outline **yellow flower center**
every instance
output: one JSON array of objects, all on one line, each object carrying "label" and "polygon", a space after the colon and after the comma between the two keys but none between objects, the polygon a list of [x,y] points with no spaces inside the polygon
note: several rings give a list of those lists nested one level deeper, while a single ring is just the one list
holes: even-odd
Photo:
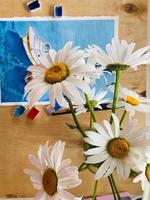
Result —
[{"label": "yellow flower center", "polygon": [[146,176],[148,181],[150,182],[150,164],[147,164],[146,168],[145,173]]},{"label": "yellow flower center", "polygon": [[44,172],[42,179],[42,184],[45,191],[49,196],[53,196],[57,191],[57,189],[58,179],[55,171],[49,168]]},{"label": "yellow flower center", "polygon": [[134,106],[138,106],[140,103],[141,102],[137,99],[131,96],[127,96],[126,102]]},{"label": "yellow flower center", "polygon": [[51,67],[46,70],[45,77],[45,81],[48,83],[53,84],[58,82],[62,82],[60,81],[67,79],[65,78],[69,75],[69,71],[68,66],[62,63],[58,64],[55,64],[51,66]]},{"label": "yellow flower center", "polygon": [[107,149],[109,154],[113,157],[119,159],[121,159],[127,156],[129,151],[129,146],[128,142],[124,139],[120,138],[117,138],[113,139],[108,142]]}]

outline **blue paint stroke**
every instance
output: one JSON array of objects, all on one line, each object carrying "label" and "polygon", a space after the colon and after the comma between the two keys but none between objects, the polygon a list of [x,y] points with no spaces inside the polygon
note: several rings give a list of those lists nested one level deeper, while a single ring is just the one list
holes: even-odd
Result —
[{"label": "blue paint stroke", "polygon": [[[82,48],[86,48],[88,45],[95,44],[99,46],[105,50],[105,45],[111,41],[115,34],[115,23],[114,19],[102,20],[90,20],[87,19],[83,20],[68,20],[46,21],[0,21],[0,69],[1,91],[1,103],[10,102],[21,102],[25,101],[23,98],[25,82],[24,79],[27,73],[27,68],[31,63],[28,58],[26,54],[22,43],[22,39],[28,31],[29,26],[31,26],[37,35],[47,43],[57,50],[61,49],[67,41],[73,41],[74,46],[78,46],[78,45]],[[103,78],[96,81],[96,89],[99,90],[99,89],[106,90],[106,84]],[[107,75],[108,83],[112,83],[114,76],[110,75]],[[48,101],[48,95],[44,95],[40,101]],[[112,98],[110,93],[108,96]]]}]

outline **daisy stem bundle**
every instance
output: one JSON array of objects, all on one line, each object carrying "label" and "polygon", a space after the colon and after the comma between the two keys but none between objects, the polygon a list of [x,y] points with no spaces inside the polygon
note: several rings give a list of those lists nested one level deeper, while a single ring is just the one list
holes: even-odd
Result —
[{"label": "daisy stem bundle", "polygon": [[98,180],[95,181],[93,196],[92,195],[92,200],[96,200],[96,193],[98,184]]},{"label": "daisy stem bundle", "polygon": [[[91,113],[90,116],[90,123],[89,130],[91,130],[93,126],[93,119]],[[93,107],[92,110],[94,111]]]},{"label": "daisy stem bundle", "polygon": [[[113,100],[112,113],[115,113],[116,111],[116,107],[118,99],[119,89],[120,79],[121,75],[121,71],[119,70],[117,70],[116,73],[115,85],[114,94]],[[111,186],[114,197],[115,200],[121,200],[119,193],[117,189],[117,187],[114,180],[112,173],[108,178]],[[113,119],[111,115],[110,122],[111,125],[113,123]],[[122,125],[123,120],[125,116],[124,116],[121,123]],[[117,194],[117,199],[116,197]]]},{"label": "daisy stem bundle", "polygon": [[117,199],[115,200],[121,200],[121,198],[119,192],[118,192],[116,184],[112,174],[110,176],[111,182],[112,180],[113,190],[114,190],[116,195],[114,197],[115,199],[117,194]]},{"label": "daisy stem bundle", "polygon": [[88,169],[89,166],[85,163],[82,163],[78,169],[79,172],[81,172],[87,169]]},{"label": "daisy stem bundle", "polygon": [[120,121],[120,130],[123,128],[121,127],[127,113],[127,111],[125,109],[124,111]]},{"label": "daisy stem bundle", "polygon": [[[115,113],[116,111],[116,106],[118,98],[119,91],[119,87],[120,81],[121,71],[117,70],[116,73],[115,87],[113,100],[112,113]],[[113,123],[113,119],[111,116],[110,123],[112,124]]]},{"label": "daisy stem bundle", "polygon": [[85,92],[85,97],[88,108],[90,113],[94,123],[95,121],[96,123],[96,117],[95,116],[93,107],[92,107],[88,96]]},{"label": "daisy stem bundle", "polygon": [[77,127],[77,128],[83,137],[85,137],[85,134],[78,121],[78,120],[74,111],[73,105],[70,99],[67,98],[67,102],[68,101],[71,112],[72,116]]},{"label": "daisy stem bundle", "polygon": [[112,174],[109,176],[108,175],[108,179],[113,193],[114,199],[115,200],[121,200],[121,198],[119,192],[118,192],[116,184]]},{"label": "daisy stem bundle", "polygon": [[113,184],[111,177],[109,175],[108,179],[113,193],[114,199],[115,200],[116,200],[116,194]]}]

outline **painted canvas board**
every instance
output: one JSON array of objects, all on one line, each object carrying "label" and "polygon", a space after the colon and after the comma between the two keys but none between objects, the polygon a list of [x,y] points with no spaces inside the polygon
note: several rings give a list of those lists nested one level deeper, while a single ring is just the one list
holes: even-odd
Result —
[{"label": "painted canvas board", "polygon": [[[27,74],[27,70],[28,66],[32,65],[30,57],[28,53],[25,49],[25,39],[30,28],[32,29],[38,40],[42,41],[43,49],[44,47],[47,52],[51,47],[57,50],[61,49],[67,41],[73,41],[74,47],[79,45],[82,49],[88,47],[88,45],[95,44],[99,46],[104,50],[107,43],[111,42],[112,38],[118,34],[118,17],[68,17],[66,18],[57,19],[53,18],[16,18],[0,19],[0,105],[11,105],[26,104],[26,100],[24,96],[24,87],[26,83],[25,78]],[[103,78],[95,82],[97,90],[101,88],[105,89],[106,83]],[[48,95],[43,96],[38,104],[48,104]],[[106,74],[107,82],[110,83],[113,81],[113,75]]]}]

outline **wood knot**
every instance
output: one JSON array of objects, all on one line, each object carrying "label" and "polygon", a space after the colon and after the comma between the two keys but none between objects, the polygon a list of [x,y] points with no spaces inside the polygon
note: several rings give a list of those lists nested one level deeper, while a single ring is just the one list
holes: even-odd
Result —
[{"label": "wood knot", "polygon": [[17,198],[19,197],[15,194],[8,194],[7,193],[6,198]]},{"label": "wood knot", "polygon": [[125,12],[126,12],[130,14],[134,13],[138,11],[138,8],[135,4],[131,3],[127,3],[125,4],[124,4],[123,8]]}]

